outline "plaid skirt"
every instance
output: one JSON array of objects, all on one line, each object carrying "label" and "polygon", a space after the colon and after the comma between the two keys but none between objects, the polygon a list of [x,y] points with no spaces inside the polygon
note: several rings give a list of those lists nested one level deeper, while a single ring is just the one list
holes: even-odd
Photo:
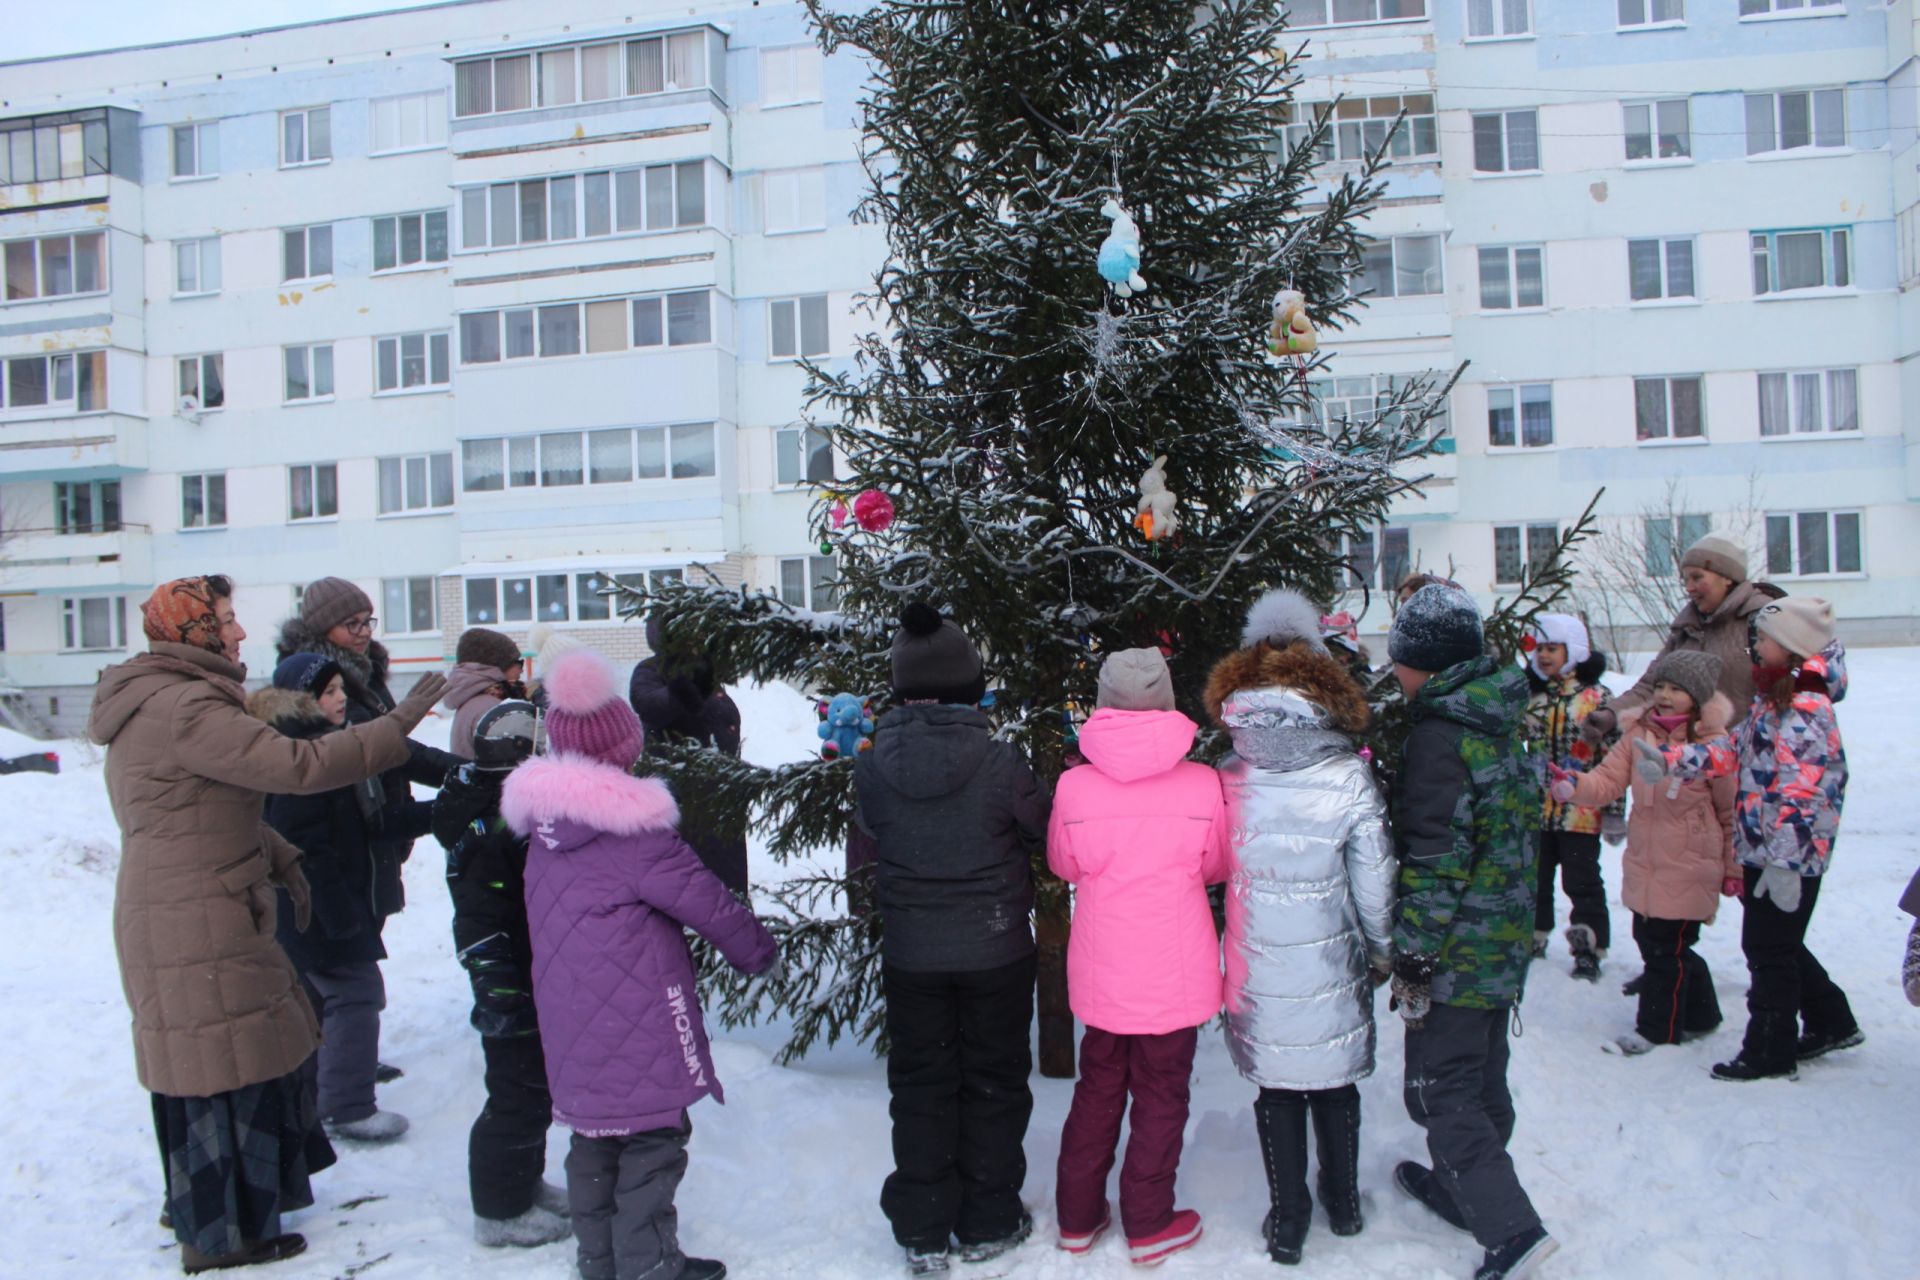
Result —
[{"label": "plaid skirt", "polygon": [[308,1176],[335,1163],[335,1154],[319,1124],[311,1069],[304,1068],[281,1078],[206,1097],[151,1095],[155,1128],[166,1181],[166,1204],[177,1239],[211,1256],[233,1253],[280,1233],[280,1213],[305,1208],[315,1203]]}]

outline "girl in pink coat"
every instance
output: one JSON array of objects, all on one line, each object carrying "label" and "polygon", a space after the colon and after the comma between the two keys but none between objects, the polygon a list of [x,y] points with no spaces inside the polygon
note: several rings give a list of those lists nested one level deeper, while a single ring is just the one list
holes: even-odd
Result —
[{"label": "girl in pink coat", "polygon": [[1111,654],[1100,670],[1097,710],[1080,732],[1079,747],[1088,762],[1061,776],[1048,837],[1048,861],[1055,874],[1076,886],[1068,965],[1070,1006],[1085,1026],[1079,1077],[1061,1141],[1056,1190],[1060,1248],[1076,1254],[1089,1251],[1112,1220],[1105,1190],[1128,1097],[1132,1097],[1131,1133],[1120,1181],[1120,1214],[1133,1263],[1150,1265],[1194,1244],[1202,1233],[1199,1213],[1174,1209],[1174,1187],[1186,1120],[1198,1027],[1220,1011],[1223,995],[1220,949],[1205,886],[1226,879],[1231,839],[1218,778],[1211,768],[1185,760],[1197,731],[1195,723],[1176,711],[1166,660],[1153,648]]}]

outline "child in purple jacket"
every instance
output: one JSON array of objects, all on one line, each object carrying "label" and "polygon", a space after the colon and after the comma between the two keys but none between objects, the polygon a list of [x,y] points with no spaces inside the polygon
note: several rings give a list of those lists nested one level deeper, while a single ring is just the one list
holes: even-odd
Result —
[{"label": "child in purple jacket", "polygon": [[546,674],[548,758],[522,764],[503,787],[502,813],[514,831],[531,837],[525,877],[533,950],[533,982],[556,1120],[574,1131],[567,1160],[568,1194],[582,1280],[713,1280],[726,1274],[723,1263],[680,1254],[673,1197],[687,1164],[688,1106],[706,1095],[724,1102],[704,1030],[685,929],[700,932],[735,968],[758,974],[775,962],[775,941],[676,833],[678,810],[664,783],[627,773],[643,749],[643,727],[620,691],[611,664],[594,652],[581,650],[564,654]]}]

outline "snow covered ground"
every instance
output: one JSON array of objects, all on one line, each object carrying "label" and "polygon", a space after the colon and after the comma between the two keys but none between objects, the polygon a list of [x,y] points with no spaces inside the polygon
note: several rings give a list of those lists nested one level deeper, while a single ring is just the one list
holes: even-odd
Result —
[{"label": "snow covered ground", "polygon": [[[1920,1273],[1920,1016],[1903,1001],[1896,971],[1908,920],[1894,905],[1919,856],[1914,815],[1920,770],[1911,709],[1920,698],[1920,650],[1855,653],[1853,693],[1841,715],[1855,774],[1836,859],[1812,929],[1812,944],[1853,999],[1867,1045],[1807,1067],[1797,1083],[1723,1084],[1706,1067],[1735,1051],[1744,1020],[1737,906],[1729,907],[1703,941],[1729,1022],[1709,1040],[1627,1061],[1599,1049],[1632,1022],[1618,982],[1639,969],[1625,909],[1615,906],[1616,951],[1598,988],[1572,981],[1561,942],[1531,976],[1511,1072],[1520,1120],[1512,1149],[1524,1182],[1563,1248],[1546,1273],[1556,1277],[1909,1277]],[[146,1096],[136,1084],[109,918],[118,841],[93,748],[59,743],[65,773],[1,778],[0,863],[7,891],[0,898],[0,1220],[7,1225],[0,1277],[178,1276],[173,1238],[154,1224],[161,1191]],[[424,842],[406,871],[411,907],[390,925],[385,1057],[408,1071],[381,1099],[415,1123],[407,1139],[385,1150],[343,1149],[340,1163],[317,1178],[318,1206],[290,1220],[312,1243],[305,1257],[260,1273],[289,1280],[572,1276],[570,1245],[494,1253],[471,1243],[465,1167],[466,1131],[482,1100],[480,1047],[467,1023],[468,987],[452,953],[438,846]],[[697,1107],[691,1166],[679,1198],[684,1247],[727,1260],[732,1276],[864,1280],[900,1271],[876,1197],[889,1160],[884,1069],[864,1050],[843,1045],[786,1069],[771,1065],[780,1030],[765,1028],[716,1041],[717,1066],[732,1102]],[[1338,1240],[1316,1220],[1301,1277],[1457,1277],[1470,1275],[1480,1251],[1392,1189],[1391,1165],[1425,1150],[1400,1101],[1401,1036],[1382,999],[1380,1069],[1365,1085],[1362,1175],[1369,1213],[1364,1235]],[[1257,1236],[1265,1195],[1246,1084],[1233,1072],[1217,1033],[1203,1034],[1179,1197],[1207,1217],[1204,1241],[1162,1268],[1166,1276],[1273,1276]],[[1039,1222],[1034,1241],[1003,1261],[957,1275],[1099,1280],[1131,1273],[1123,1242],[1109,1238],[1089,1257],[1072,1259],[1052,1248],[1052,1168],[1072,1083],[1036,1078],[1027,1196]],[[789,689],[742,691],[749,757],[768,763],[813,751],[812,707]],[[550,1135],[550,1176],[560,1181],[565,1133]],[[38,749],[15,735],[0,734],[0,755]],[[1609,892],[1618,900],[1619,853],[1608,851]],[[756,849],[755,877],[779,873]]]}]

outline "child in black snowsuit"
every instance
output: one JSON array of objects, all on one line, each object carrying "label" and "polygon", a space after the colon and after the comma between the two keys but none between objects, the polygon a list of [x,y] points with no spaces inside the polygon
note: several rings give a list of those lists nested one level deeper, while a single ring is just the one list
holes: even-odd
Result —
[{"label": "child in black snowsuit", "polygon": [[482,1038],[488,1099],[469,1136],[469,1178],[477,1241],[486,1246],[537,1246],[570,1236],[565,1190],[543,1182],[546,1142],[552,1107],[533,998],[531,942],[523,890],[528,841],[510,832],[500,814],[501,787],[511,770],[534,752],[536,713],[530,702],[506,700],[483,715],[473,730],[474,760],[451,771],[434,805],[432,831],[446,852],[456,951],[475,992],[471,1022]]}]

